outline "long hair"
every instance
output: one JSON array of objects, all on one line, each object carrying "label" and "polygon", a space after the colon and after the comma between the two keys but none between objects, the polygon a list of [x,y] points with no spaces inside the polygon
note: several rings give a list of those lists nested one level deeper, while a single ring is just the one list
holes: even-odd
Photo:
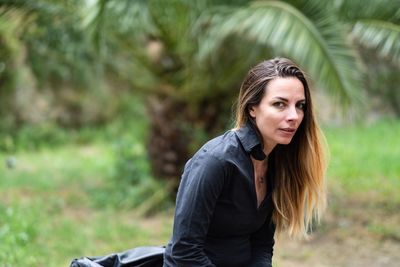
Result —
[{"label": "long hair", "polygon": [[[259,104],[264,96],[268,83],[272,80],[279,77],[294,77],[302,81],[306,102],[303,120],[290,143],[286,145],[277,144],[268,157],[268,164],[267,177],[274,180],[274,190],[272,194],[274,209],[272,217],[278,232],[288,231],[290,236],[307,236],[312,224],[313,220],[319,221],[326,205],[325,173],[326,169],[325,150],[325,139],[318,125],[315,117],[308,83],[303,72],[291,60],[284,58],[275,58],[260,63],[250,70],[242,83],[236,109],[236,128],[242,127],[249,121],[256,127],[254,119],[250,115],[250,108]],[[262,137],[256,126],[259,137]]]}]

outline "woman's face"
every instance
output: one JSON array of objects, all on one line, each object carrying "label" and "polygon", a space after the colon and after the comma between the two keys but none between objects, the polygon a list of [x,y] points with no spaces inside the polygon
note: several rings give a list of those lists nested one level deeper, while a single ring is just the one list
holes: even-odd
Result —
[{"label": "woman's face", "polygon": [[304,116],[304,108],[306,104],[304,91],[304,87],[300,80],[294,77],[287,77],[283,78],[279,77],[270,81],[267,86],[264,96],[259,104],[250,108],[250,114],[255,120],[257,126],[264,140],[264,148],[268,153],[274,148],[276,144],[289,144],[302,121]]}]

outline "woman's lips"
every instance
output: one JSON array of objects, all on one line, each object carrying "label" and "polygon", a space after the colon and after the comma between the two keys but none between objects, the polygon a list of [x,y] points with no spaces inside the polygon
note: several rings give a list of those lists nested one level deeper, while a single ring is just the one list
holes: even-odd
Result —
[{"label": "woman's lips", "polygon": [[280,128],[279,130],[286,135],[293,135],[296,131],[296,129],[294,128]]}]

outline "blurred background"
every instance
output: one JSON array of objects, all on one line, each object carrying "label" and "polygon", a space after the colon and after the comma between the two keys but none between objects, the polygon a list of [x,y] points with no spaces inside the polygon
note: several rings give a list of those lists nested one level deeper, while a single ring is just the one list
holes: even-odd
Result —
[{"label": "blurred background", "polygon": [[278,237],[275,249],[274,267],[320,267],[397,266],[400,261],[400,87],[400,0],[302,0],[280,1],[210,0],[0,0],[0,266],[68,266],[72,258],[106,254],[144,245],[165,245],[171,234],[175,192],[184,163],[201,144],[233,126],[232,110],[241,82],[249,68],[264,59],[280,56],[290,57],[306,71],[311,82],[318,117],[326,135],[331,156],[328,173],[329,205],[326,216],[308,241],[293,241],[284,236]]}]

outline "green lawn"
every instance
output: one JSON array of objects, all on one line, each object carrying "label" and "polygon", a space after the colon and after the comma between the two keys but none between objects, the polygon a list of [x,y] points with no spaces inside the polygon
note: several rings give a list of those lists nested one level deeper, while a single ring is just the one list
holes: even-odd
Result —
[{"label": "green lawn", "polygon": [[15,169],[7,169],[3,163],[8,156],[4,154],[0,156],[0,229],[0,266],[68,266],[70,261],[75,257],[86,255],[101,255],[142,245],[162,245],[166,243],[171,229],[170,211],[163,213],[152,218],[141,218],[134,210],[114,208],[107,206],[101,208],[91,193],[98,194],[97,190],[109,179],[113,164],[113,154],[110,146],[98,143],[93,145],[83,146],[66,146],[34,152],[22,152],[15,155],[16,161]]},{"label": "green lawn", "polygon": [[355,195],[359,197],[364,197],[369,198],[374,197],[383,201],[389,201],[395,203],[400,203],[400,121],[387,121],[378,122],[367,126],[352,126],[337,128],[326,128],[325,131],[328,142],[331,155],[328,176],[331,187],[343,192],[347,196]]},{"label": "green lawn", "polygon": [[[101,255],[142,245],[164,245],[170,236],[172,213],[171,209],[149,218],[144,218],[132,209],[119,208],[97,200],[100,194],[103,198],[110,192],[99,192],[112,176],[115,161],[112,146],[108,141],[98,141],[83,146],[74,144],[42,149],[38,151],[22,151],[15,154],[0,154],[0,266],[67,266],[74,257],[94,255]],[[331,160],[328,176],[331,196],[339,196],[346,199],[357,199],[364,203],[375,201],[397,207],[400,202],[399,190],[400,186],[400,122],[384,121],[368,126],[355,126],[336,128],[324,127],[331,153]],[[373,231],[393,233],[394,229],[375,221],[369,226]],[[7,168],[5,163],[11,155],[15,157],[15,167]]]}]

